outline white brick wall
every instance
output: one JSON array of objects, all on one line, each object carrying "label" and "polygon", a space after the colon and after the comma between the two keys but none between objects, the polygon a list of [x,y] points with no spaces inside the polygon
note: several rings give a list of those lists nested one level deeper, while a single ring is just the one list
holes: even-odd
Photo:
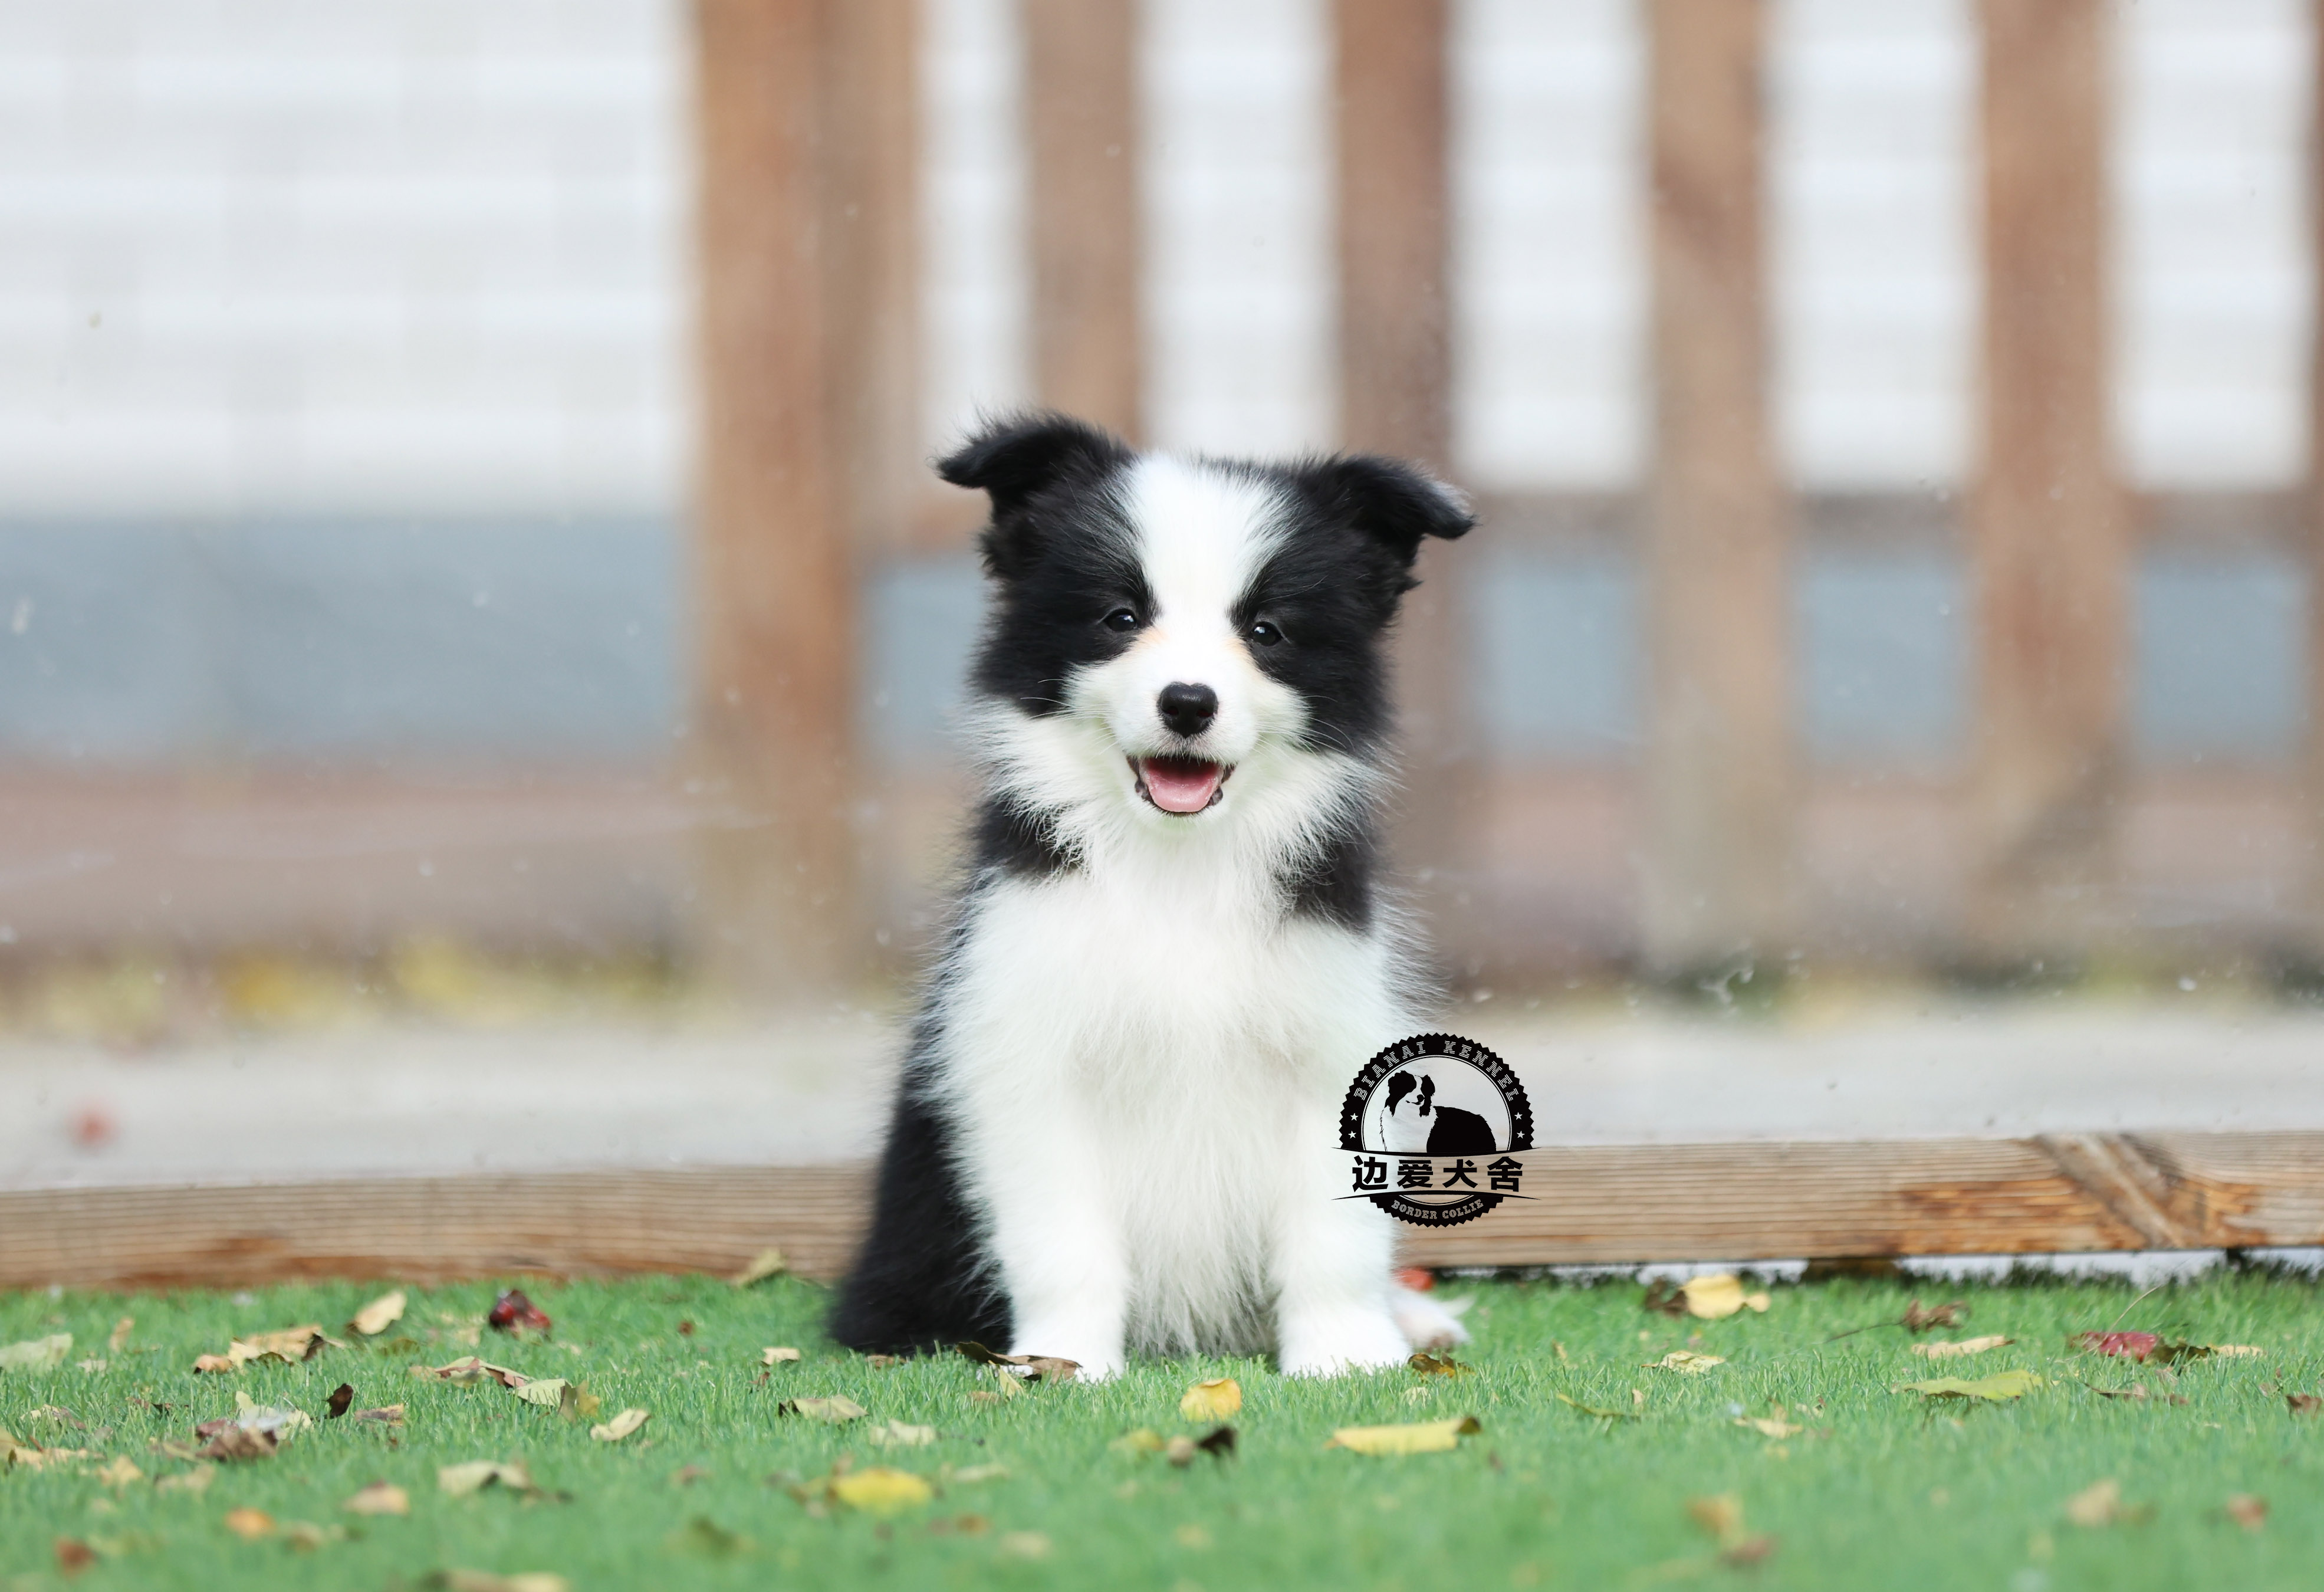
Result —
[{"label": "white brick wall", "polygon": [[10,239],[0,258],[0,510],[11,516],[667,512],[678,505],[686,469],[684,55],[679,0],[0,0],[0,205]]}]

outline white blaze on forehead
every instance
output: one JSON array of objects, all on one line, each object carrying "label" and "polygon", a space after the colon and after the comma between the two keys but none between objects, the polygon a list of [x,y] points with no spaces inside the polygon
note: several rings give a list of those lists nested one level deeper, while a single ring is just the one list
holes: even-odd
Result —
[{"label": "white blaze on forehead", "polygon": [[1157,606],[1156,626],[1166,634],[1185,634],[1229,625],[1231,612],[1282,538],[1284,505],[1277,490],[1267,484],[1174,458],[1147,456],[1135,464],[1124,489],[1124,503],[1143,574]]}]

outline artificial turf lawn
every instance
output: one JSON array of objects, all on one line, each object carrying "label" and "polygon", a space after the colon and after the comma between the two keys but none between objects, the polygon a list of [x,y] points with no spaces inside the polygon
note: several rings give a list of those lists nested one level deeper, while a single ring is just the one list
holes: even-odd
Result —
[{"label": "artificial turf lawn", "polygon": [[[190,1374],[193,1356],[247,1334],[315,1320],[333,1331],[386,1283],[143,1296],[0,1294],[0,1344],[69,1330],[76,1347],[57,1369],[0,1373],[0,1422],[22,1439],[93,1449],[99,1459],[0,1475],[0,1588],[60,1587],[56,1540],[81,1539],[100,1553],[74,1587],[392,1587],[447,1569],[561,1573],[576,1589],[692,1587],[1633,1587],[1680,1580],[1779,1587],[1937,1588],[2312,1587],[2324,1581],[2324,1418],[2291,1413],[2284,1392],[2318,1392],[2324,1334],[2313,1282],[2219,1273],[2145,1296],[2106,1282],[1982,1287],[1847,1281],[1775,1289],[1770,1311],[1702,1323],[1644,1313],[1637,1285],[1443,1281],[1447,1294],[1475,1293],[1473,1374],[1287,1382],[1258,1360],[1148,1362],[1108,1385],[1037,1386],[994,1403],[968,1398],[992,1377],[954,1356],[879,1368],[822,1341],[823,1289],[782,1278],[745,1291],[701,1277],[530,1285],[556,1324],[552,1341],[456,1340],[493,1301],[488,1285],[411,1289],[410,1313],[382,1342],[224,1375]],[[190,1470],[150,1447],[235,1408],[235,1390],[318,1417],[274,1458],[226,1466],[201,1495],[99,1479],[98,1460],[125,1454],[152,1477]],[[784,1487],[848,1456],[928,1476],[1000,1464],[1007,1478],[943,1486],[933,1504],[889,1517],[811,1513]],[[538,1375],[585,1379],[605,1410],[650,1409],[650,1423],[618,1445],[497,1386],[420,1383],[406,1368],[473,1353]],[[1189,1382],[1225,1374],[1241,1382],[1239,1453],[1183,1468],[1109,1446],[1130,1429],[1201,1435],[1176,1410]],[[2264,1357],[2193,1361],[2172,1373],[2067,1350],[2070,1333],[2116,1327],[2264,1348]],[[1964,1325],[1932,1337],[2005,1333],[2018,1341],[1974,1359],[1930,1363],[1892,1326],[1826,1343],[1835,1331],[1897,1318],[1912,1296],[1967,1300]],[[1324,1447],[1333,1427],[1463,1414],[1483,1423],[1456,1451],[1383,1459]],[[2013,1403],[1929,1402],[1892,1384],[1945,1373],[1978,1376],[2018,1366],[2048,1381]],[[1741,1568],[1720,1562],[1687,1501],[1732,1493],[1773,1552]],[[439,1465],[522,1458],[544,1495],[442,1495]],[[349,1528],[349,1538],[309,1550],[229,1533],[222,1517],[241,1507]],[[2109,1476],[2144,1521],[2089,1528],[2069,1523],[2064,1501]],[[860,1402],[871,1421],[835,1427],[777,1413],[786,1397],[832,1393]],[[401,1430],[321,1420],[327,1393],[344,1380],[361,1407],[403,1402]],[[339,1504],[374,1477],[410,1490],[409,1518],[356,1518]],[[934,1446],[881,1450],[864,1440],[869,1423],[891,1419],[938,1428]],[[1779,1443],[1735,1421],[1775,1403],[1809,1430]],[[1688,1346],[1728,1361],[1701,1375],[1641,1367]],[[2257,1532],[2222,1514],[2231,1494],[2264,1497],[2271,1510]],[[42,1404],[65,1406],[106,1437],[33,1418]],[[122,1314],[136,1319],[126,1351],[107,1356],[106,1336]],[[803,1362],[762,1368],[761,1346],[798,1345]],[[2154,1393],[2144,1402],[2102,1398],[2074,1380]],[[1561,1402],[1557,1393],[1640,1418],[1605,1420]]]}]

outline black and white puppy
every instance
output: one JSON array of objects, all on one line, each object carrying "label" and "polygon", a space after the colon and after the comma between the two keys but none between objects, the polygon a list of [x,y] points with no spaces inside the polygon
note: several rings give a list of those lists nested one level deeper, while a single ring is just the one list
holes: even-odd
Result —
[{"label": "black and white puppy", "polygon": [[1277,466],[1142,454],[1074,420],[1034,414],[991,428],[938,465],[945,480],[989,493],[992,517],[981,540],[991,604],[972,677],[968,737],[984,782],[970,871],[905,1064],[868,1236],[831,1322],[841,1344],[895,1353],[969,1339],[1080,1361],[1085,1377],[1114,1374],[1131,1352],[1275,1352],[1285,1373],[1314,1375],[1398,1364],[1414,1346],[1464,1337],[1442,1307],[1391,1285],[1392,1219],[1351,1192],[1337,1115],[1349,1080],[1379,1049],[1414,1032],[1418,984],[1406,927],[1380,893],[1378,828],[1391,727],[1383,643],[1425,536],[1460,537],[1473,523],[1458,495],[1410,467],[1364,456]]}]

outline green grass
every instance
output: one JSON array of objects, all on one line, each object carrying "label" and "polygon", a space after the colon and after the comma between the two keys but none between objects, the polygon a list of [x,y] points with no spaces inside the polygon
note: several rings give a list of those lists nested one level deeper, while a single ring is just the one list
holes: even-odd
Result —
[{"label": "green grass", "polygon": [[[2324,1573],[2324,1420],[2292,1415],[2279,1389],[2317,1390],[2324,1328],[2310,1282],[2225,1274],[2147,1296],[2104,1283],[1936,1289],[1859,1281],[1776,1289],[1769,1313],[1695,1323],[1642,1312],[1637,1286],[1444,1282],[1477,1295],[1473,1374],[1290,1384],[1254,1360],[1145,1364],[1110,1385],[1041,1386],[993,1404],[968,1398],[990,1378],[954,1356],[877,1368],[820,1339],[821,1289],[783,1279],[743,1293],[706,1278],[541,1284],[531,1294],[556,1319],[552,1343],[485,1337],[480,1353],[532,1374],[585,1379],[608,1412],[635,1404],[653,1419],[618,1445],[494,1386],[416,1382],[406,1366],[471,1353],[454,1335],[490,1304],[487,1286],[413,1290],[401,1343],[327,1351],[312,1362],[196,1377],[190,1361],[239,1333],[346,1319],[378,1289],[345,1285],[160,1296],[0,1294],[0,1343],[70,1330],[73,1356],[53,1371],[0,1373],[0,1422],[19,1436],[131,1457],[151,1477],[190,1470],[151,1448],[234,1407],[235,1389],[319,1417],[275,1458],[221,1467],[204,1495],[106,1483],[91,1462],[0,1475],[0,1589],[60,1587],[55,1540],[79,1538],[100,1550],[74,1587],[393,1587],[449,1568],[562,1573],[576,1588],[759,1587],[1299,1588],[1719,1586],[1941,1588],[2313,1587]],[[1007,1478],[943,1486],[933,1504],[887,1518],[806,1509],[782,1482],[824,1475],[847,1455],[928,1476],[999,1464]],[[1108,1447],[1128,1429],[1194,1433],[1176,1406],[1191,1380],[1228,1374],[1242,1383],[1240,1454],[1181,1468]],[[2174,1337],[2261,1345],[2264,1358],[2190,1362],[2174,1374],[2067,1351],[2067,1336],[2118,1320]],[[1962,1335],[2006,1332],[2018,1341],[1975,1360],[1932,1367],[1893,1326],[1827,1343],[1835,1331],[1896,1318],[1911,1293],[1969,1301]],[[1324,1448],[1333,1427],[1462,1414],[1483,1423],[1455,1452],[1382,1459]],[[853,1429],[778,1415],[784,1398],[844,1393],[882,1419],[936,1426],[935,1446],[881,1451]],[[2048,1382],[2010,1404],[1930,1403],[1891,1384],[1966,1365],[1965,1375],[2024,1366]],[[1732,1493],[1774,1553],[1744,1569],[1720,1563],[1686,1503]],[[438,1465],[521,1458],[543,1494],[441,1495]],[[221,1519],[235,1507],[350,1530],[312,1551],[230,1534]],[[2069,1523],[2064,1501],[2108,1476],[2147,1518],[2092,1529]],[[329,1390],[345,1380],[362,1406],[404,1402],[401,1431],[319,1420]],[[339,1504],[374,1477],[410,1490],[410,1517],[358,1519]],[[1735,1422],[1781,1402],[1811,1430],[1779,1443]],[[1728,1360],[1701,1376],[1641,1367],[1685,1346]],[[2257,1532],[2221,1516],[2230,1494],[2264,1496],[2272,1513]],[[104,1438],[31,1419],[41,1404],[68,1406]],[[798,1345],[805,1361],[761,1371],[761,1347]],[[2106,1400],[2074,1379],[2185,1399]],[[106,1356],[106,1336],[124,1313],[137,1322],[126,1351]],[[1606,1421],[1570,1408],[1556,1394],[1640,1417]]]}]

